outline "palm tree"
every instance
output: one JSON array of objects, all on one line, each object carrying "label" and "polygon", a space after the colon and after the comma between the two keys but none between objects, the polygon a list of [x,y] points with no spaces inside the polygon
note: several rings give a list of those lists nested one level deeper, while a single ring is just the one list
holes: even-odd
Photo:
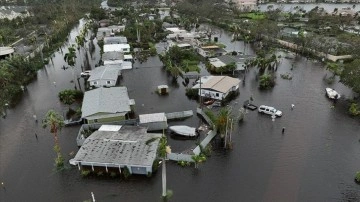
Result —
[{"label": "palm tree", "polygon": [[64,160],[60,151],[61,150],[59,145],[58,138],[58,133],[64,125],[64,121],[63,117],[53,110],[49,110],[46,115],[44,120],[43,121],[43,126],[44,128],[49,127],[50,129],[50,133],[52,133],[54,137],[54,141],[55,147],[54,145],[54,150],[57,154],[57,158],[55,160],[55,164],[58,169],[62,168],[64,165]]},{"label": "palm tree", "polygon": [[64,59],[68,64],[69,65],[72,67],[72,73],[73,75],[75,88],[76,88],[75,79],[76,81],[75,77],[74,68],[76,61],[75,59],[77,58],[75,49],[75,45],[73,45],[68,48],[68,54],[67,52],[64,56]]},{"label": "palm tree", "polygon": [[162,159],[162,193],[162,197],[165,199],[169,197],[168,195],[168,191],[166,187],[166,158],[168,153],[171,153],[171,149],[170,148],[167,144],[167,141],[166,136],[163,135],[160,140],[159,147],[159,155]]}]

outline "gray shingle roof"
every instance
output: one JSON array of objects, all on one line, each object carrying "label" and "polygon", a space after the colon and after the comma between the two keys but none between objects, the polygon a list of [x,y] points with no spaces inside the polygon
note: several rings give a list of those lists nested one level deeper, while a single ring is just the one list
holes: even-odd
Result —
[{"label": "gray shingle roof", "polygon": [[[123,125],[119,131],[96,131],[87,138],[75,157],[70,161],[80,162],[85,165],[90,164],[101,165],[105,164],[109,167],[115,167],[127,165],[147,166],[151,166],[156,157],[160,139],[163,134],[147,133],[146,128],[137,126],[127,126]],[[148,141],[152,139],[155,141]]]},{"label": "gray shingle roof", "polygon": [[104,52],[102,56],[102,60],[104,61],[111,60],[123,60],[124,58],[124,54],[120,52],[114,51],[110,51],[112,52]]},{"label": "gray shingle roof", "polygon": [[104,40],[104,44],[127,44],[127,38],[123,36],[115,36],[113,37],[105,37]]},{"label": "gray shingle roof", "polygon": [[131,111],[130,106],[130,101],[126,87],[113,87],[109,88],[99,88],[85,92],[82,107],[82,118],[85,118],[89,116],[94,115],[98,113],[107,113],[109,114],[129,112]]},{"label": "gray shingle roof", "polygon": [[88,80],[88,82],[92,81],[103,80],[114,80],[116,81],[118,77],[119,73],[120,70],[121,72],[121,68],[120,67],[112,66],[100,66],[91,71],[90,76]]}]

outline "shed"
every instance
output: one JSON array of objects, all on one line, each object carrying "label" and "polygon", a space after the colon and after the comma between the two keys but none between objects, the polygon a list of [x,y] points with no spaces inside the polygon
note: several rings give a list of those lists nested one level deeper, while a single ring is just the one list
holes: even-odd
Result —
[{"label": "shed", "polygon": [[156,88],[158,88],[158,92],[160,95],[164,95],[169,93],[169,87],[166,85],[160,85]]},{"label": "shed", "polygon": [[147,130],[150,131],[164,130],[168,127],[167,120],[165,113],[154,113],[152,114],[145,114],[139,115],[139,122],[140,126],[144,126],[148,128]]}]

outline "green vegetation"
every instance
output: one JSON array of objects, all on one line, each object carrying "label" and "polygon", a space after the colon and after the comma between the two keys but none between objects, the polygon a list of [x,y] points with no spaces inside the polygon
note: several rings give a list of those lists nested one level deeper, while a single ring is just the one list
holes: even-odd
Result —
[{"label": "green vegetation", "polygon": [[358,184],[359,182],[360,184],[360,171],[358,171],[357,173],[356,171],[355,180]]},{"label": "green vegetation", "polygon": [[265,89],[269,89],[273,87],[274,87],[275,84],[274,75],[270,74],[264,74],[259,77],[259,88],[264,90]]},{"label": "green vegetation", "polygon": [[89,170],[83,170],[82,169],[81,174],[82,177],[86,177],[90,175],[91,173],[91,171]]},{"label": "green vegetation", "polygon": [[355,60],[349,63],[345,64],[343,71],[342,71],[340,76],[341,80],[341,82],[349,87],[355,92],[360,93],[360,59],[355,59]]},{"label": "green vegetation", "polygon": [[75,101],[80,102],[82,101],[84,94],[82,91],[78,90],[66,89],[67,90],[60,91],[58,95],[60,102],[65,103],[63,104],[69,105],[73,104]]},{"label": "green vegetation", "polygon": [[191,49],[192,50],[184,50],[180,48],[177,46],[172,46],[164,56],[160,56],[160,57],[164,64],[166,69],[171,75],[173,78],[175,82],[182,73],[182,71],[185,72],[192,70],[200,71],[199,67],[195,65],[199,63],[199,58],[195,51]]},{"label": "green vegetation", "polygon": [[62,169],[64,165],[64,160],[62,156],[60,147],[58,139],[58,133],[64,125],[64,122],[63,117],[53,110],[49,110],[46,115],[42,123],[43,123],[43,128],[49,127],[50,129],[50,133],[52,133],[54,137],[55,142],[54,151],[56,152],[57,156],[55,160],[55,164],[57,169]]},{"label": "green vegetation", "polygon": [[265,14],[260,12],[253,12],[249,13],[242,13],[238,16],[241,18],[246,18],[254,20],[262,20],[266,18]]},{"label": "green vegetation", "polygon": [[351,104],[349,108],[349,114],[353,116],[359,116],[360,114],[360,108],[357,103],[351,103]]}]

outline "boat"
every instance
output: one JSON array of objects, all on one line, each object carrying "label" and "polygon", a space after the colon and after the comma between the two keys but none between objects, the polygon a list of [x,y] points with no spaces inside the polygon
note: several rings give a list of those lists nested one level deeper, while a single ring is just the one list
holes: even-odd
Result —
[{"label": "boat", "polygon": [[176,134],[179,135],[187,137],[193,137],[197,136],[196,128],[183,125],[178,125],[176,126],[170,126],[169,129],[170,130]]},{"label": "boat", "polygon": [[251,110],[256,110],[258,107],[250,102],[249,100],[246,100],[243,105],[243,107]]},{"label": "boat", "polygon": [[341,97],[340,94],[333,89],[331,88],[326,88],[325,91],[326,89],[326,94],[328,97],[328,98],[337,100],[338,99]]}]

